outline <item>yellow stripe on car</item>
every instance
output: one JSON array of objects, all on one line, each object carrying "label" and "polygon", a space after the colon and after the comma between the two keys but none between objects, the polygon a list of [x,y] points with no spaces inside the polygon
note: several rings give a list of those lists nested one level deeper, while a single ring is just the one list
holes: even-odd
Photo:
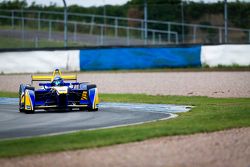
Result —
[{"label": "yellow stripe on car", "polygon": [[96,88],[95,94],[94,105],[94,109],[96,109],[97,108],[97,104],[99,104],[99,100],[98,91],[96,87],[95,90]]},{"label": "yellow stripe on car", "polygon": [[60,76],[62,79],[67,80],[77,80],[77,75],[62,75],[61,71],[59,70],[55,70],[52,75],[52,76],[45,75],[43,76],[32,75],[32,81],[51,81],[51,83],[56,76]]},{"label": "yellow stripe on car", "polygon": [[21,103],[24,103],[24,95],[22,93],[21,98]]},{"label": "yellow stripe on car", "polygon": [[25,107],[25,110],[32,110],[33,108],[30,96],[28,91],[26,89],[25,94],[25,98],[24,96],[25,100],[25,105],[24,103]]}]

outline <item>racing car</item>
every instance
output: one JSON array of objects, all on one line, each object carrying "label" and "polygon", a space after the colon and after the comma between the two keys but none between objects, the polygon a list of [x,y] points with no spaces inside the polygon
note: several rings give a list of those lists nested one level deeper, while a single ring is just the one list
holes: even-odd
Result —
[{"label": "racing car", "polygon": [[[85,110],[92,111],[97,111],[99,102],[98,92],[97,88],[95,84],[91,84],[87,82],[77,82],[77,75],[63,75],[59,69],[56,69],[51,76],[40,76],[32,75],[31,78],[32,79],[31,84],[20,84],[19,91],[19,111],[26,113],[33,113],[37,110],[52,110],[50,109],[57,110],[71,110],[76,109],[81,111]],[[48,81],[39,83],[39,87],[37,90],[33,85],[33,81]],[[70,80],[75,82],[65,82]]]}]

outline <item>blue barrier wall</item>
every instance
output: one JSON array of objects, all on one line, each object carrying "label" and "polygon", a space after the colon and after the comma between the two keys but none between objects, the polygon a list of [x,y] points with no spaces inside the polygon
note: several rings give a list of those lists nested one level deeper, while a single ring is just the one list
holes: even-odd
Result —
[{"label": "blue barrier wall", "polygon": [[92,49],[80,50],[80,70],[103,70],[126,69],[146,69],[153,68],[176,67],[194,67],[201,66],[200,51],[201,53],[201,46],[193,46],[189,47],[174,47],[166,48],[168,47],[154,48],[122,48]]}]

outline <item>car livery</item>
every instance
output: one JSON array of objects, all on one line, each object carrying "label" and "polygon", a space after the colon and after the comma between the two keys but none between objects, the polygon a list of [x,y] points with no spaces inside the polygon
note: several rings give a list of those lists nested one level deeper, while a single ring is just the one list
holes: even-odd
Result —
[{"label": "car livery", "polygon": [[[96,85],[85,82],[77,82],[77,75],[62,75],[60,70],[56,69],[51,76],[34,76],[36,75],[31,76],[32,80],[32,84],[21,84],[19,88],[19,111],[27,113],[33,113],[37,110],[43,109],[44,110],[70,110],[75,109],[93,111],[97,111],[99,102],[98,91]],[[50,81],[46,82],[39,83],[39,87],[37,90],[33,85],[33,81]],[[76,82],[66,82],[64,81],[74,80]]]}]

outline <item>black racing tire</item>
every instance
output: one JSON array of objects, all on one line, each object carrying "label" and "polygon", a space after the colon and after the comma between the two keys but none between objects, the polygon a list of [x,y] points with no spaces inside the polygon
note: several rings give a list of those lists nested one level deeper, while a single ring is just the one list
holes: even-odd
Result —
[{"label": "black racing tire", "polygon": [[90,112],[94,112],[98,111],[98,108],[94,109],[90,108],[86,109]]},{"label": "black racing tire", "polygon": [[26,89],[35,91],[35,87],[32,86],[27,84],[20,84],[19,93],[20,96],[23,90],[24,92]]},{"label": "black racing tire", "polygon": [[35,87],[28,85],[25,86],[25,90],[28,89],[26,90],[31,90],[35,91]]},{"label": "black racing tire", "polygon": [[80,112],[83,112],[87,109],[82,107],[80,108],[79,109]]},{"label": "black racing tire", "polygon": [[24,109],[21,109],[21,96],[25,89],[25,84],[20,84],[19,89],[19,110],[20,112],[24,112]]},{"label": "black racing tire", "polygon": [[96,88],[98,87],[94,84],[88,84],[87,86],[87,90],[94,88]]},{"label": "black racing tire", "polygon": [[[19,112],[24,112],[24,109],[21,109],[21,100],[19,96]],[[21,96],[21,95],[20,94],[20,96]]]},{"label": "black racing tire", "polygon": [[34,114],[34,110],[25,110],[24,113],[27,114]]}]

